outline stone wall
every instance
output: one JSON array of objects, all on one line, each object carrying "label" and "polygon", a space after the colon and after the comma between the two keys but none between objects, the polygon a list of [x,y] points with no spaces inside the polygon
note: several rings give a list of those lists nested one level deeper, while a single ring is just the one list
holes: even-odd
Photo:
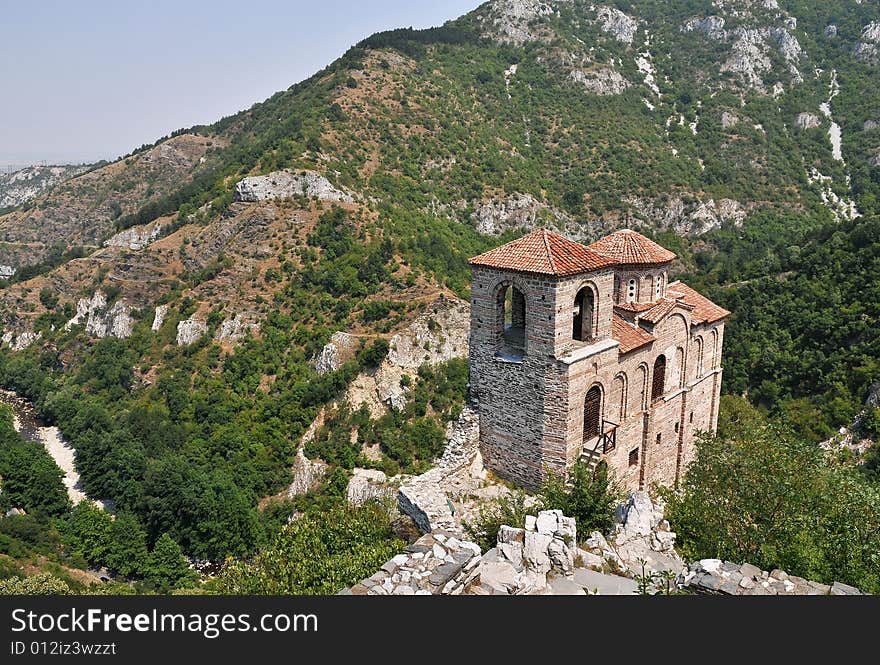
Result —
[{"label": "stone wall", "polygon": [[716,559],[707,559],[694,563],[680,578],[680,585],[699,593],[717,595],[862,595],[861,591],[854,587],[837,582],[830,585],[806,580],[777,569],[769,572],[749,564],[737,564]]},{"label": "stone wall", "polygon": [[373,575],[350,588],[341,591],[341,595],[460,595],[477,575],[481,559],[479,547],[474,543],[460,540],[455,534],[440,531],[425,535],[406,548],[405,552],[394,557]]}]

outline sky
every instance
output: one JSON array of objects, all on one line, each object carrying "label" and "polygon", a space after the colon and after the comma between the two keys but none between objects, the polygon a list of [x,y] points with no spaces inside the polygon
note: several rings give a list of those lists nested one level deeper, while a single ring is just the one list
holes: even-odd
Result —
[{"label": "sky", "polygon": [[442,24],[477,7],[481,0],[444,0],[438,3],[414,0],[235,0],[77,0],[44,0],[38,1],[0,0],[0,146],[0,164],[75,163],[114,159],[180,128],[210,123],[259,102],[320,70],[357,42],[375,32],[401,27],[424,28]]}]

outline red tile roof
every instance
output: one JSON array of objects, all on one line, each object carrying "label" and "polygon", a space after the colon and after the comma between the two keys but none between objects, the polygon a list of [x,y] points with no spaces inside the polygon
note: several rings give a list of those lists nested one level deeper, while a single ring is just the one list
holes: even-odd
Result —
[{"label": "red tile roof", "polygon": [[480,266],[546,275],[567,276],[594,271],[614,265],[614,261],[600,255],[587,247],[546,229],[538,229],[525,236],[470,259],[470,264]]},{"label": "red tile roof", "polygon": [[639,315],[639,320],[653,324],[657,324],[672,312],[677,306],[681,306],[687,309],[693,309],[693,306],[686,302],[668,298],[663,298],[658,301],[647,311]]},{"label": "red tile roof", "polygon": [[631,324],[615,313],[612,318],[612,337],[620,343],[619,349],[619,353],[624,354],[647,345],[653,342],[655,338],[652,334],[638,327]]},{"label": "red tile roof", "polygon": [[670,298],[677,297],[686,304],[693,307],[692,317],[692,321],[696,323],[713,323],[722,319],[730,315],[730,312],[717,305],[704,296],[680,281],[677,281],[668,285],[667,294]]},{"label": "red tile roof", "polygon": [[587,247],[600,255],[612,260],[618,265],[658,265],[671,262],[676,258],[675,254],[636,232],[629,229],[618,231],[600,239]]}]

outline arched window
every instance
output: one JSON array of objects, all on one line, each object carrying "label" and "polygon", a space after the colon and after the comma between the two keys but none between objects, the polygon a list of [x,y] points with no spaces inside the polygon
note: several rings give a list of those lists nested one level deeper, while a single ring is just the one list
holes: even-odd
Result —
[{"label": "arched window", "polygon": [[602,392],[600,386],[593,386],[587,393],[584,404],[584,418],[583,441],[586,442],[600,435],[601,431],[601,408]]},{"label": "arched window", "polygon": [[507,285],[500,289],[497,298],[497,323],[499,335],[499,350],[506,355],[520,357],[524,354],[525,344],[526,299],[523,293],[515,286]]},{"label": "arched window", "polygon": [[635,302],[637,295],[637,281],[634,277],[628,281],[627,302]]},{"label": "arched window", "polygon": [[595,303],[593,291],[590,287],[584,287],[578,293],[575,299],[572,336],[575,341],[592,341],[593,337],[593,327]]},{"label": "arched window", "polygon": [[666,359],[664,355],[659,355],[655,361],[654,365],[653,374],[652,391],[651,395],[652,401],[660,398],[664,394],[665,388]]},{"label": "arched window", "polygon": [[655,300],[659,300],[661,298],[662,294],[663,277],[662,274],[658,274],[655,279],[655,283],[654,287],[655,291]]},{"label": "arched window", "polygon": [[716,368],[720,365],[719,350],[719,334],[717,329],[712,330],[712,369]]},{"label": "arched window", "polygon": [[634,413],[641,411],[647,408],[648,380],[648,374],[649,372],[647,364],[641,363],[638,368],[637,392],[635,392],[634,407],[632,411]]},{"label": "arched window", "polygon": [[698,378],[702,377],[704,373],[704,345],[702,336],[695,339],[696,359],[695,376]]},{"label": "arched window", "polygon": [[627,411],[627,378],[625,373],[619,373],[614,379],[612,386],[612,408],[609,412],[612,419],[619,425],[625,420]]},{"label": "arched window", "polygon": [[675,358],[675,370],[677,373],[677,387],[684,387],[687,382],[685,374],[685,354],[683,349],[679,347],[676,349]]}]

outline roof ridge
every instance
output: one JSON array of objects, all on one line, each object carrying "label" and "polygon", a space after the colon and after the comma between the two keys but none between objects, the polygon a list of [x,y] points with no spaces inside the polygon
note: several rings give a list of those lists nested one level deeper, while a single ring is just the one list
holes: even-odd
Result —
[{"label": "roof ridge", "polygon": [[544,242],[545,249],[548,256],[548,260],[550,264],[551,270],[556,274],[557,270],[553,256],[552,248],[550,246],[548,231],[545,226],[542,230],[542,235]]}]

